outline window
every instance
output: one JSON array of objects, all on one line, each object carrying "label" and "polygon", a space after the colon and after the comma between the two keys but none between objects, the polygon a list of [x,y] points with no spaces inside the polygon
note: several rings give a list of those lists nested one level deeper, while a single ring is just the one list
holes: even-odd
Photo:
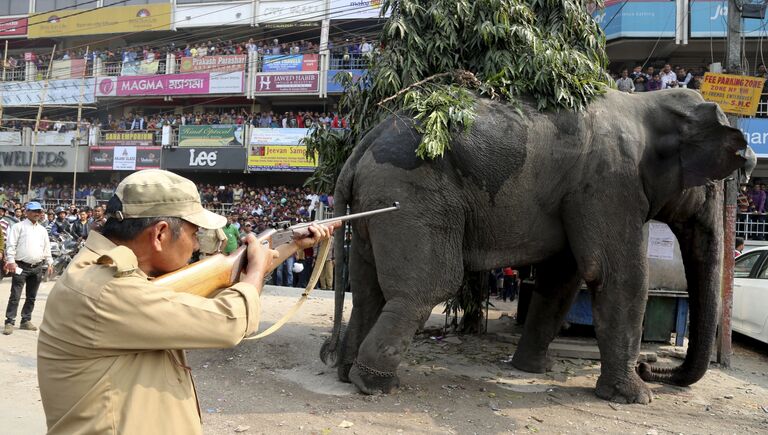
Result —
[{"label": "window", "polygon": [[734,278],[749,278],[752,270],[760,258],[763,252],[754,252],[745,254],[736,259],[734,269]]},{"label": "window", "polygon": [[96,3],[91,0],[36,0],[35,12],[39,13],[66,8],[69,9],[89,9],[95,7]]},{"label": "window", "polygon": [[30,1],[18,0],[0,0],[0,16],[29,14]]}]

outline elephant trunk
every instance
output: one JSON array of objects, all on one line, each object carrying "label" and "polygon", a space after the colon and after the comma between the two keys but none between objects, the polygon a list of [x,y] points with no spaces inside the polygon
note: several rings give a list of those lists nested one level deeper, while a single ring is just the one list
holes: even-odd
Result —
[{"label": "elephant trunk", "polygon": [[[343,225],[341,233],[334,238],[334,255],[335,259],[334,268],[334,292],[335,296],[334,317],[333,327],[331,336],[323,344],[320,351],[320,357],[323,363],[327,364],[330,361],[338,362],[337,355],[341,337],[343,312],[346,288],[348,284],[347,275],[344,274],[347,261],[344,248],[345,238],[345,231],[346,225]],[[346,214],[347,206],[344,196],[337,193],[337,198],[335,198],[335,216],[338,217]]]},{"label": "elephant trunk", "polygon": [[656,368],[644,363],[638,366],[638,372],[644,381],[668,383],[681,386],[688,386],[700,380],[708,369],[717,329],[720,297],[721,269],[723,254],[722,238],[723,234],[722,193],[722,183],[706,186],[706,200],[697,213],[686,222],[673,222],[669,223],[679,242],[681,250],[689,294],[690,316],[689,345],[684,362],[679,366],[671,368]]}]

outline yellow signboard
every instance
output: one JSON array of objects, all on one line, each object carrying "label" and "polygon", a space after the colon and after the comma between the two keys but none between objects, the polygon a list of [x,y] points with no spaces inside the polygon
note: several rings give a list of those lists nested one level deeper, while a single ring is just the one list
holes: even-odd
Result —
[{"label": "yellow signboard", "polygon": [[170,30],[171,26],[171,7],[170,3],[134,6],[109,6],[97,8],[90,10],[73,10],[49,12],[30,16],[28,30],[28,38],[35,38],[120,33],[147,31]]},{"label": "yellow signboard", "polygon": [[765,78],[712,73],[705,73],[701,88],[701,93],[705,100],[717,103],[724,112],[740,115],[753,116],[756,114]]},{"label": "yellow signboard", "polygon": [[306,147],[302,145],[266,145],[262,146],[256,145],[252,145],[250,154],[248,158],[248,171],[314,171],[316,166],[314,162],[306,158]]}]

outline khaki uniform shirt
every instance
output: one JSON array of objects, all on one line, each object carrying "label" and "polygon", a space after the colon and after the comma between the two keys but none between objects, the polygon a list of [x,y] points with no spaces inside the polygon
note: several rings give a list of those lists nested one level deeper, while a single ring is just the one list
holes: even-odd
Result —
[{"label": "khaki uniform shirt", "polygon": [[223,249],[222,243],[226,243],[227,238],[222,229],[210,230],[212,229],[200,229],[198,232],[199,249],[202,254],[210,255],[218,252]]},{"label": "khaki uniform shirt", "polygon": [[99,233],[91,232],[85,245],[53,288],[48,298],[38,341],[38,378],[49,434],[201,434],[201,421],[192,378],[182,349],[203,348],[222,348],[234,346],[257,329],[260,309],[258,293],[252,284],[239,283],[210,299],[171,290],[154,285],[138,267],[136,255],[128,248],[116,245]]}]

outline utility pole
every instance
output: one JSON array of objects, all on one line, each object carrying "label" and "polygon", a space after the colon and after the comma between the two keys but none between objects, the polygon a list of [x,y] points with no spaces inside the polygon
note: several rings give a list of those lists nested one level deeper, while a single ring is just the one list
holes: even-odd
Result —
[{"label": "utility pole", "polygon": [[[724,181],[724,214],[723,218],[724,232],[723,267],[721,291],[722,304],[717,352],[717,361],[723,368],[731,368],[732,342],[731,322],[733,303],[733,281],[734,257],[733,252],[735,241],[736,206],[739,184],[739,174],[736,170],[729,178]],[[737,0],[729,0],[727,15],[727,38],[726,69],[728,74],[740,75],[744,73],[741,67],[741,45],[742,21],[740,8]],[[728,119],[731,126],[738,127],[738,117],[734,115],[729,115]]]}]

